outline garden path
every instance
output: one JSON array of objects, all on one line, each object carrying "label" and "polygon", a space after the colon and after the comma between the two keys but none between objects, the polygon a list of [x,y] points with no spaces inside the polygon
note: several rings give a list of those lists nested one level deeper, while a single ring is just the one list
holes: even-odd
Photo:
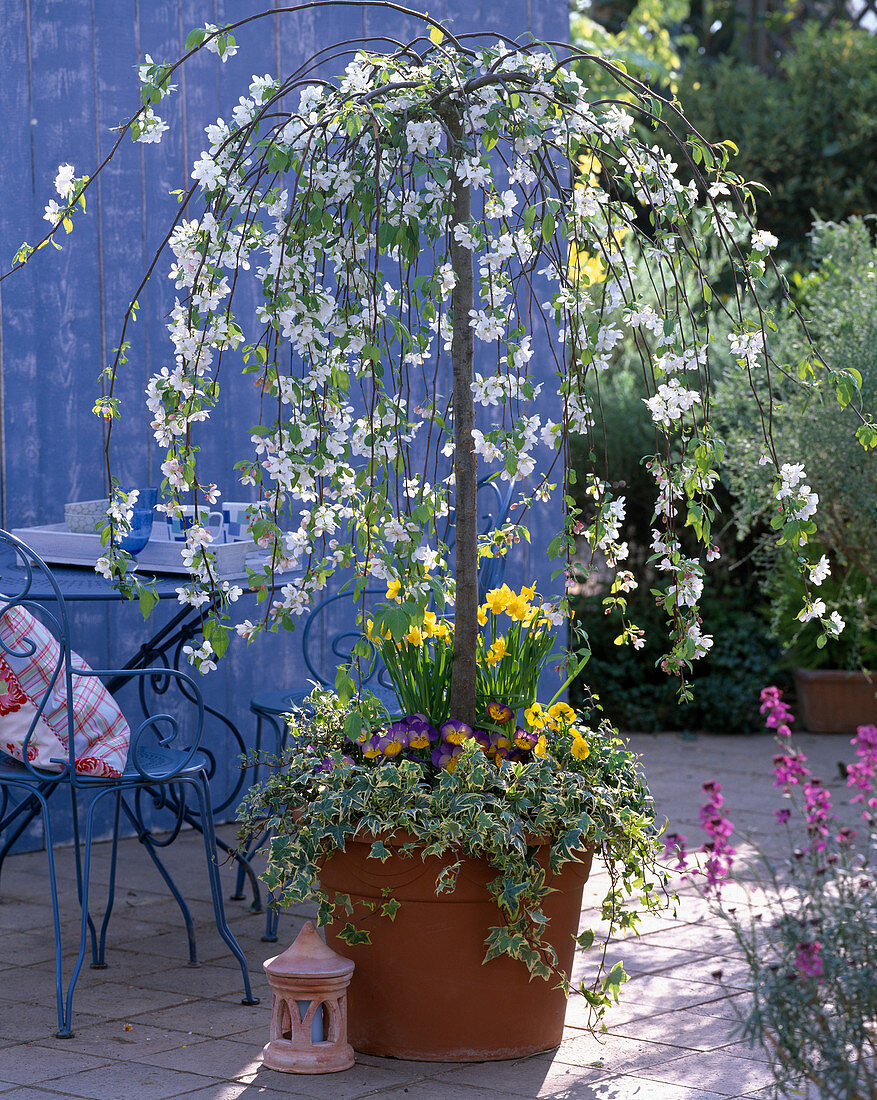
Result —
[{"label": "garden path", "polygon": [[[355,1068],[332,1076],[288,1076],[262,1068],[258,1056],[268,1034],[270,995],[259,964],[274,951],[260,940],[265,918],[249,913],[245,902],[228,902],[230,921],[249,959],[262,1004],[254,1009],[240,1006],[239,974],[214,929],[197,836],[180,837],[166,854],[172,869],[185,882],[198,928],[200,970],[185,968],[185,941],[175,908],[135,840],[122,841],[117,902],[110,929],[109,970],[84,970],[76,992],[73,1040],[54,1039],[54,950],[48,934],[44,856],[35,852],[12,857],[4,873],[0,931],[0,1100],[165,1100],[184,1096],[204,1100],[275,1100],[354,1100],[369,1097],[427,1100],[768,1100],[770,1073],[765,1055],[734,1038],[735,1012],[745,998],[745,975],[729,931],[690,888],[683,885],[678,918],[665,914],[647,918],[642,938],[609,947],[609,962],[622,957],[631,978],[608,1020],[610,1033],[598,1040],[588,1033],[582,999],[570,1001],[564,1040],[556,1052],[519,1061],[448,1066],[359,1056]],[[772,740],[766,736],[704,736],[688,739],[676,734],[632,735],[631,746],[643,756],[660,812],[696,847],[701,782],[716,777],[723,785],[731,818],[764,849],[776,846],[772,814],[780,799],[771,786]],[[837,761],[849,755],[845,737],[799,737],[813,771],[839,788]],[[293,939],[307,913],[303,909],[281,917],[281,948]],[[60,853],[67,898],[76,897],[70,851]],[[95,846],[97,882],[106,882],[108,845]],[[70,942],[78,925],[72,907],[64,926]],[[753,862],[749,843],[739,845],[744,862]],[[589,886],[585,899],[598,896]]]}]

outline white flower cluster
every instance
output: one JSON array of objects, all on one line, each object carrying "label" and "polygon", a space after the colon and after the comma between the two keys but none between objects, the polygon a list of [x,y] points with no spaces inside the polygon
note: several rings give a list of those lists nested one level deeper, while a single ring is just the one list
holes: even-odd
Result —
[{"label": "white flower cluster", "polygon": [[659,384],[654,395],[643,400],[649,409],[653,422],[663,428],[670,428],[673,422],[681,420],[684,414],[696,404],[702,403],[699,391],[686,389],[677,378],[671,377],[668,382]]},{"label": "white flower cluster", "polygon": [[46,205],[43,218],[54,226],[59,225],[65,215],[65,211],[71,204],[75,191],[75,168],[67,163],[59,166],[54,182],[56,193],[65,201],[62,207],[53,199]]},{"label": "white flower cluster", "polygon": [[778,485],[775,490],[775,496],[778,501],[787,501],[786,510],[792,519],[798,521],[807,521],[815,515],[819,500],[818,496],[804,481],[806,474],[803,464],[794,464],[786,463],[781,466]]},{"label": "white flower cluster", "polygon": [[758,365],[759,359],[763,356],[765,347],[763,331],[759,329],[754,331],[739,333],[729,333],[727,337],[731,352],[738,360],[744,360],[747,367],[753,369]]}]

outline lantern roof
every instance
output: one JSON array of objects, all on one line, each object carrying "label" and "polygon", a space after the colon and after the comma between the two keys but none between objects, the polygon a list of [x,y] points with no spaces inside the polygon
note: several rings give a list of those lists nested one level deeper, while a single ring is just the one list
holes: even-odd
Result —
[{"label": "lantern roof", "polygon": [[307,921],[290,947],[281,954],[264,962],[264,968],[269,976],[286,977],[323,977],[330,978],[346,976],[354,971],[354,963],[335,952],[323,941],[312,921]]}]

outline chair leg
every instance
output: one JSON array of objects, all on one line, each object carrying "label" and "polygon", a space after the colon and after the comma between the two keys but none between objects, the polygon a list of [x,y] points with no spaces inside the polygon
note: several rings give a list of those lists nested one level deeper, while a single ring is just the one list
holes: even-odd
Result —
[{"label": "chair leg", "polygon": [[53,834],[47,798],[41,794],[34,794],[31,799],[38,804],[37,813],[42,813],[49,876],[52,910],[53,933],[55,945],[56,961],[56,1000],[58,1024],[57,1038],[67,1038],[72,1037],[69,1014],[65,1012],[64,1004],[62,944],[60,926],[60,913],[55,866]]},{"label": "chair leg", "polygon": [[[81,856],[81,840],[79,824],[79,815],[77,795],[75,786],[71,785],[70,789],[72,812],[72,820],[77,888],[80,905],[83,905],[83,890]],[[93,964],[98,961],[98,942],[96,929],[92,918],[86,907],[83,911],[86,917],[90,938]]]},{"label": "chair leg", "polygon": [[145,849],[178,905],[184,921],[188,940],[189,959],[188,966],[193,967],[201,966],[198,962],[194,923],[188,906],[158,854],[149,830],[137,810],[133,809],[125,798],[122,804],[126,816],[136,831],[138,839]]},{"label": "chair leg", "polygon": [[[230,900],[240,901],[245,899],[244,888],[244,880],[246,872],[244,861],[248,863],[258,845],[253,845],[244,852],[243,859],[238,862],[234,893],[230,896]],[[255,759],[258,760],[262,742],[262,728],[263,720],[261,714],[257,714],[254,750]],[[253,780],[257,782],[259,766],[256,762],[253,774]]]},{"label": "chair leg", "polygon": [[[71,1029],[73,998],[77,981],[83,966],[90,932],[94,951],[94,926],[89,914],[88,908],[91,862],[91,852],[93,839],[95,810],[104,795],[118,792],[109,789],[96,792],[92,797],[87,810],[84,844],[82,853],[77,849],[77,870],[80,875],[79,888],[79,895],[81,910],[80,945],[78,954],[67,989],[63,1015],[59,1003],[59,1017],[61,1021],[61,1027],[58,1033],[58,1038],[70,1038],[73,1033]],[[73,795],[75,833],[78,843],[79,831],[77,818],[78,808],[75,793],[72,787]]]},{"label": "chair leg", "polygon": [[94,937],[92,937],[92,961],[90,965],[92,969],[106,969],[105,955],[106,935],[110,917],[113,909],[114,901],[118,846],[121,798],[121,791],[116,791],[115,799],[113,831],[111,847],[111,861],[107,903],[101,925],[97,951],[94,950]]},{"label": "chair leg", "polygon": [[279,910],[273,899],[269,901],[266,912],[266,929],[265,934],[261,937],[262,941],[272,943],[277,942],[278,936],[279,915]]},{"label": "chair leg", "polygon": [[206,854],[207,866],[217,930],[239,963],[244,983],[244,997],[241,1003],[245,1005],[254,1005],[260,1003],[258,998],[253,996],[246,957],[227,923],[224,910],[222,890],[216,858],[216,843],[209,789],[206,778],[202,775],[191,781],[197,796],[202,825],[202,835]]}]

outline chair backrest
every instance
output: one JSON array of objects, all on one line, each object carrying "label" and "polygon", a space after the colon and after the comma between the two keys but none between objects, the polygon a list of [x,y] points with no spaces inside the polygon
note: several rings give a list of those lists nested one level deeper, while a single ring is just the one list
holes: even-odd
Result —
[{"label": "chair backrest", "polygon": [[[48,664],[44,691],[30,699],[35,709],[22,745],[23,766],[31,773],[49,781],[62,778],[66,770],[73,770],[75,753],[73,714],[68,707],[67,722],[67,758],[53,761],[63,769],[58,773],[46,773],[33,767],[29,759],[32,755],[31,746],[42,718],[50,705],[57,687],[62,687],[68,700],[73,696],[69,619],[63,595],[50,569],[29,547],[8,532],[0,530],[0,549],[5,550],[4,561],[7,565],[0,578],[0,654],[5,664],[31,659],[37,654],[39,641],[26,636],[5,642],[6,626],[17,618],[16,611],[20,609],[50,631],[57,644],[57,656]],[[34,590],[52,593],[52,608],[31,597]]]},{"label": "chair backrest", "polygon": [[[354,601],[354,591],[352,583],[347,590],[328,597],[316,604],[309,613],[302,634],[302,656],[312,679],[325,687],[333,686],[337,666],[349,663],[353,645],[363,636],[355,618],[361,609],[386,602],[386,587],[369,586],[361,594],[361,599]],[[504,493],[494,480],[485,479],[478,482],[478,532],[484,535],[507,521],[514,484],[510,482]],[[502,584],[506,566],[506,556],[482,559],[478,575],[479,600],[483,601],[488,591]],[[377,659],[363,678],[363,685],[381,696],[392,691],[392,685],[382,662]],[[455,544],[454,509],[448,515],[443,540],[451,551]]]},{"label": "chair backrest", "polygon": [[[204,720],[204,705],[198,685],[186,674],[167,667],[129,670],[93,669],[72,650],[68,609],[58,580],[43,560],[18,538],[0,529],[0,659],[25,690],[19,710],[32,714],[23,741],[16,744],[22,768],[45,784],[64,780],[74,783],[94,782],[95,776],[110,778],[124,767],[124,735],[129,734],[127,765],[142,778],[163,781],[187,767],[199,746]],[[91,707],[92,716],[102,708],[112,712],[106,728],[122,747],[119,766],[111,771],[92,770],[80,776],[76,762],[84,771],[82,755],[77,756],[77,735],[85,706]],[[132,680],[137,683],[140,721],[130,729],[101,683],[111,677],[117,686]],[[185,723],[165,706],[157,707],[173,683],[179,690],[186,713]],[[37,743],[51,743],[53,733],[61,751],[46,762],[44,752],[36,752]],[[2,721],[0,717],[0,750],[4,744]],[[24,723],[18,722],[16,732],[20,736]],[[91,733],[101,728],[102,717]]]}]

